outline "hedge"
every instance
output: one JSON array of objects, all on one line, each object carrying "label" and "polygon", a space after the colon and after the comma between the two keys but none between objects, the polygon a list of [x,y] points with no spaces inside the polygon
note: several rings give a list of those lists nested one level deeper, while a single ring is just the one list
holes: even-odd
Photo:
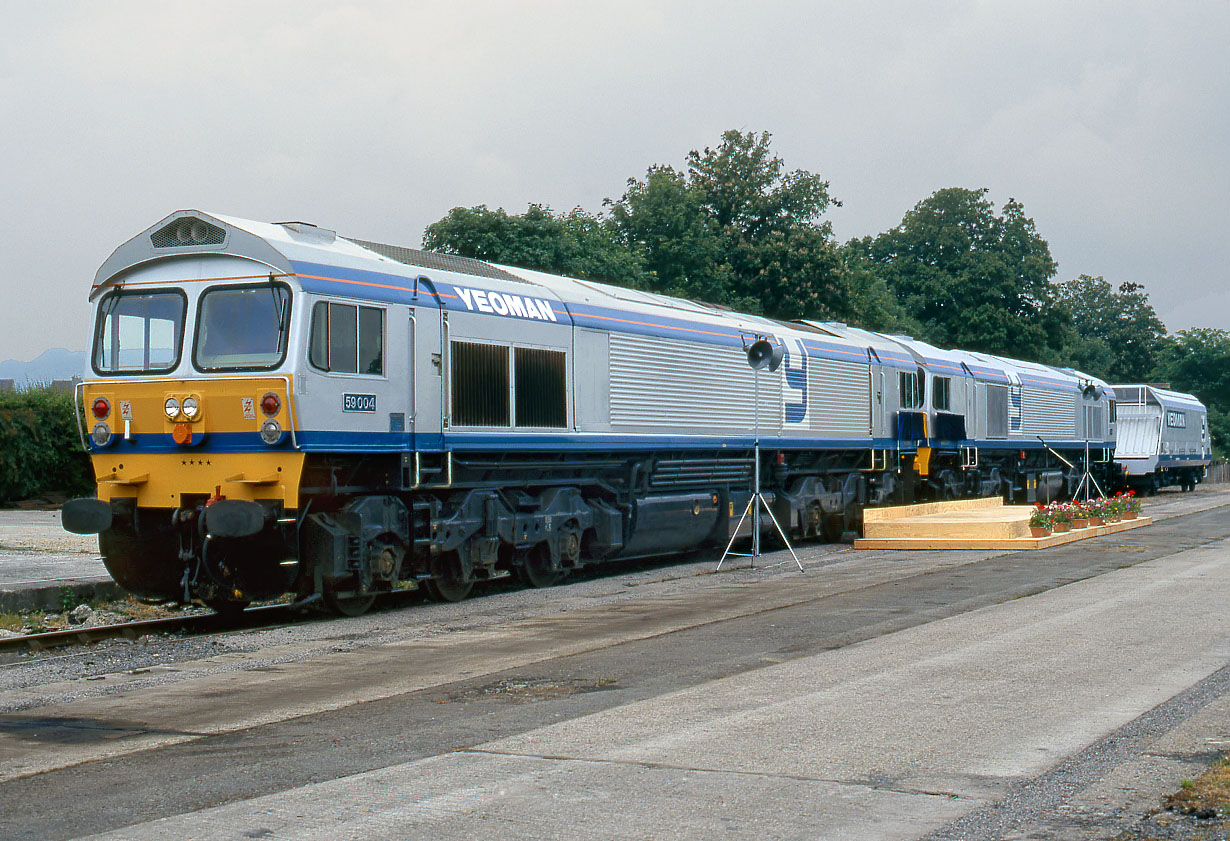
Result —
[{"label": "hedge", "polygon": [[54,391],[45,387],[36,386],[21,390],[0,392],[0,505],[37,497],[62,495],[67,497],[91,495],[93,491],[93,474],[89,459],[83,450],[74,410],[72,393]]}]

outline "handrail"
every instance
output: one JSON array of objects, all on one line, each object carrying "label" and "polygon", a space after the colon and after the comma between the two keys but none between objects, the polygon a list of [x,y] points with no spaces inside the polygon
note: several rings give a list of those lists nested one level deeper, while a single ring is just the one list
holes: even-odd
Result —
[{"label": "handrail", "polygon": [[289,375],[273,375],[283,381],[286,389],[288,410],[290,425],[289,429],[292,445],[296,449],[300,449],[297,439],[296,433],[297,419],[297,409],[295,395],[292,389],[291,378]]},{"label": "handrail", "polygon": [[[89,447],[86,441],[86,437],[83,419],[85,413],[83,391],[85,383],[82,379],[75,384],[73,397],[74,415],[76,421],[83,450],[89,454]],[[78,399],[80,396],[80,412],[78,409]]]}]

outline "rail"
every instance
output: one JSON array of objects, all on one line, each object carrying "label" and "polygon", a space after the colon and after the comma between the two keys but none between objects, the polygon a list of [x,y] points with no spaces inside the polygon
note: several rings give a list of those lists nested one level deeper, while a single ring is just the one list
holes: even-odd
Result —
[{"label": "rail", "polygon": [[16,651],[40,651],[122,638],[133,639],[150,634],[183,632],[198,633],[213,633],[265,626],[271,624],[287,624],[293,621],[302,621],[308,614],[296,613],[291,605],[269,605],[248,608],[236,617],[217,613],[206,613],[85,627],[79,627],[0,638],[0,653]]}]

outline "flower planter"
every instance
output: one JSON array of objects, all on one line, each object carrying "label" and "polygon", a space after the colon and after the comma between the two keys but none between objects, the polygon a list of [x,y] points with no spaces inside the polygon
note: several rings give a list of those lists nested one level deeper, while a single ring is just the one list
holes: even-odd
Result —
[{"label": "flower planter", "polygon": [[1132,520],[1136,519],[1138,515],[1137,512],[1127,511],[1122,514],[1122,519],[1127,520]]},{"label": "flower planter", "polygon": [[1051,532],[1050,529],[1043,526],[1030,526],[1031,536],[1034,538],[1040,538],[1048,536]]},{"label": "flower planter", "polygon": [[1088,527],[1089,523],[1089,518],[1074,518],[1072,522],[1072,528],[1077,529],[1082,529]]},{"label": "flower planter", "polygon": [[1099,526],[1103,525],[1105,521],[1103,517],[1093,516],[1089,518],[1089,526]]},{"label": "flower planter", "polygon": [[1065,522],[1061,522],[1054,525],[1054,533],[1065,533],[1070,530],[1071,524]]}]

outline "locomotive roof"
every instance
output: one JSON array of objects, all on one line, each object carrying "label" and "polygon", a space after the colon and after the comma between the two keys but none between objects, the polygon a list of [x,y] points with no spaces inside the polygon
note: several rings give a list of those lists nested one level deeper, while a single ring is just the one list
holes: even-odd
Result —
[{"label": "locomotive roof", "polygon": [[[297,276],[306,289],[309,284],[347,283],[347,295],[391,301],[409,300],[419,278],[427,277],[433,284],[453,284],[453,291],[471,286],[562,302],[577,325],[600,326],[621,322],[621,329],[666,331],[670,335],[733,343],[755,336],[799,339],[815,350],[829,349],[842,358],[867,358],[867,347],[874,347],[885,364],[910,365],[909,355],[893,349],[892,343],[854,328],[817,330],[810,326],[780,322],[711,305],[644,291],[338,235],[335,231],[302,222],[267,223],[193,210],[176,211],[120,246],[97,271],[91,299],[110,286],[121,284],[128,273],[158,260],[188,256],[227,255],[255,261],[271,274]],[[628,313],[650,315],[653,319],[628,319]],[[445,290],[436,299],[459,299]]]},{"label": "locomotive roof", "polygon": [[906,336],[889,336],[834,322],[807,321],[786,323],[703,303],[581,279],[338,235],[334,231],[303,222],[268,223],[193,210],[183,210],[173,213],[120,246],[97,271],[91,299],[141,266],[168,258],[223,254],[255,261],[271,274],[293,276],[313,292],[344,285],[347,295],[387,301],[415,301],[420,279],[427,278],[433,284],[453,284],[452,290],[434,292],[436,300],[467,300],[467,286],[561,302],[577,326],[610,327],[618,323],[621,330],[728,343],[745,343],[753,335],[801,341],[809,350],[838,358],[867,360],[871,352],[885,365],[910,368],[922,363],[939,374],[970,376],[983,380],[1079,389],[1080,375],[1021,361],[956,350],[944,350]]}]

